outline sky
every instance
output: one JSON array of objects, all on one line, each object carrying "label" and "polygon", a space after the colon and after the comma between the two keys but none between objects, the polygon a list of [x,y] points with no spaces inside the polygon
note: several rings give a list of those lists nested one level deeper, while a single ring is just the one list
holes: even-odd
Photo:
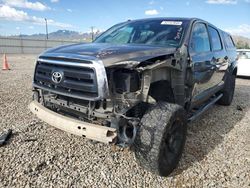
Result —
[{"label": "sky", "polygon": [[117,23],[125,21],[129,19],[135,19],[155,17],[197,17],[205,20],[222,29],[234,34],[244,36],[250,38],[250,0],[181,0],[177,1],[173,0],[43,0],[0,0],[0,35],[6,36],[11,35],[45,33],[45,18],[47,19],[49,32],[52,32],[58,30],[71,30],[81,32],[89,32],[92,25],[94,28],[102,31],[107,29]]}]

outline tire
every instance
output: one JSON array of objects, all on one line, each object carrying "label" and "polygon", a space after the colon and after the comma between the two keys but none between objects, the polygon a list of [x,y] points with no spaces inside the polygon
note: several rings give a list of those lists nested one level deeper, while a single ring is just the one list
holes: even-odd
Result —
[{"label": "tire", "polygon": [[235,87],[235,82],[236,76],[230,73],[228,73],[226,77],[225,83],[224,87],[222,91],[223,96],[221,98],[218,102],[218,104],[227,106],[231,104],[233,99]]},{"label": "tire", "polygon": [[182,154],[186,139],[187,127],[187,119],[186,112],[181,106],[164,102],[160,102],[155,105],[150,107],[148,111],[144,115],[141,120],[140,127],[137,135],[135,141],[135,155],[139,164],[148,170],[152,172],[161,176],[166,176],[170,174],[177,166]]}]

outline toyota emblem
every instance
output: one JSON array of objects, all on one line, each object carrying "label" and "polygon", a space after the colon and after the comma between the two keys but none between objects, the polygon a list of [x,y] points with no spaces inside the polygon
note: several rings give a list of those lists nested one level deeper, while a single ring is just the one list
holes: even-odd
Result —
[{"label": "toyota emblem", "polygon": [[62,81],[63,77],[62,73],[58,72],[53,72],[52,75],[52,81],[57,84],[58,84]]}]

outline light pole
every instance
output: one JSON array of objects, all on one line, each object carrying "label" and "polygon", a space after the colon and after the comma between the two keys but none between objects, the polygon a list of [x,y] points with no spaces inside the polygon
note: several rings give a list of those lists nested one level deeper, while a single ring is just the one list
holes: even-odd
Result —
[{"label": "light pole", "polygon": [[47,20],[48,19],[44,18],[45,19],[46,27],[46,38],[48,41],[48,31]]},{"label": "light pole", "polygon": [[94,26],[91,26],[91,37],[93,43],[94,37]]}]

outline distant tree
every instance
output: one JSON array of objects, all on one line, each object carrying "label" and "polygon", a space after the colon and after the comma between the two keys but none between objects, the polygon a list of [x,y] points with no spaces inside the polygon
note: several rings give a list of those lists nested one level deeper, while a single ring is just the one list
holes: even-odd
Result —
[{"label": "distant tree", "polygon": [[240,40],[240,42],[239,40],[236,44],[236,48],[239,49],[250,49],[250,47],[248,43]]},{"label": "distant tree", "polygon": [[249,49],[250,48],[248,43],[246,42],[244,46],[245,49]]},{"label": "distant tree", "polygon": [[241,49],[243,48],[243,42],[241,41],[237,41],[236,46],[236,48]]}]

